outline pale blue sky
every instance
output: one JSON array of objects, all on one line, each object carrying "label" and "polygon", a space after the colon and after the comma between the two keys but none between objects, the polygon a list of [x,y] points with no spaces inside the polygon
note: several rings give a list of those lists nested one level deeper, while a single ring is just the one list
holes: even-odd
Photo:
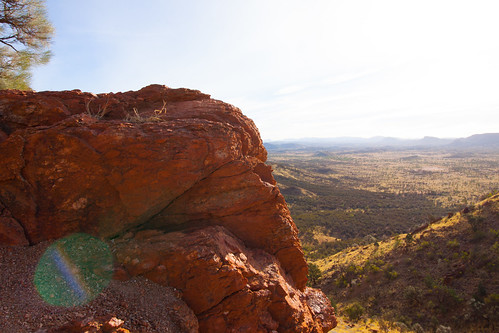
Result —
[{"label": "pale blue sky", "polygon": [[256,123],[264,140],[305,137],[372,136],[422,137],[427,135],[443,137],[461,137],[473,134],[499,131],[499,1],[495,0],[336,0],[184,0],[180,1],[158,0],[48,0],[48,14],[56,29],[51,63],[35,70],[32,85],[36,91],[79,89],[96,93],[135,90],[152,83],[197,89],[238,107]]}]

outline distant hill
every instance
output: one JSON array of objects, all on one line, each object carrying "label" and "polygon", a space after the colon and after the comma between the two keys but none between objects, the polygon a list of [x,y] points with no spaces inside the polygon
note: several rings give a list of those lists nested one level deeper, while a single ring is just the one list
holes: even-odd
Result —
[{"label": "distant hill", "polygon": [[388,148],[400,149],[415,148],[447,148],[451,149],[470,148],[499,148],[499,133],[488,133],[486,134],[478,134],[463,138],[440,138],[427,136],[421,139],[405,139],[379,136],[370,138],[347,137],[325,138],[310,138],[294,139],[264,142],[266,149],[270,151],[287,150],[302,150],[325,149],[340,149],[351,148],[356,149],[363,148]]},{"label": "distant hill", "polygon": [[376,317],[416,331],[434,332],[441,325],[451,327],[453,332],[499,332],[499,196],[496,192],[483,201],[433,223],[423,225],[408,234],[403,234],[381,241],[374,240],[371,244],[351,247],[327,258],[314,262],[322,272],[323,277],[320,286],[338,306],[342,314],[352,319]]},{"label": "distant hill", "polygon": [[293,150],[306,149],[307,147],[308,146],[301,144],[292,142],[286,143],[288,142],[278,142],[274,143],[272,142],[268,142],[270,143],[265,143],[264,145],[267,150],[278,150],[282,149],[289,150]]},{"label": "distant hill", "polygon": [[454,140],[449,146],[456,147],[499,147],[499,133],[487,133],[485,134],[481,134],[473,135],[469,137]]}]

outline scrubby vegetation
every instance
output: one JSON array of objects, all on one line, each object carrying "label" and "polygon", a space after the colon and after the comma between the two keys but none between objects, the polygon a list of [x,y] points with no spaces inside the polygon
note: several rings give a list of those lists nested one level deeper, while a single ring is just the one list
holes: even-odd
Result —
[{"label": "scrubby vegetation", "polygon": [[[339,309],[353,321],[356,313],[352,310],[362,306],[365,316],[376,316],[393,323],[398,322],[412,328],[416,323],[428,330],[435,330],[441,325],[453,327],[453,332],[493,332],[499,329],[499,244],[497,231],[499,227],[499,195],[495,195],[477,205],[468,207],[464,211],[442,219],[413,234],[409,238],[404,235],[396,236],[378,243],[350,248],[327,258],[315,262],[323,272],[322,289],[337,301]],[[482,234],[480,242],[475,242],[476,233]],[[481,221],[478,228],[469,221]]]},{"label": "scrubby vegetation", "polygon": [[[366,245],[400,233],[406,233],[426,223],[432,222],[479,200],[484,193],[491,193],[499,187],[499,151],[495,150],[485,152],[467,151],[368,150],[358,151],[324,151],[320,152],[306,151],[272,152],[268,158],[274,169],[274,175],[289,206],[294,220],[299,229],[306,256],[314,260],[333,254],[354,245]],[[470,221],[475,224],[481,221]]]},{"label": "scrubby vegetation", "polygon": [[[293,217],[299,229],[303,247],[311,270],[311,284],[320,286],[333,301],[342,317],[351,322],[375,322],[379,331],[447,331],[449,326],[459,332],[492,332],[498,329],[499,316],[499,151],[491,150],[486,153],[469,151],[452,152],[446,151],[385,150],[354,152],[339,151],[313,152],[304,150],[269,155],[275,177],[288,203]],[[471,204],[486,199],[479,204]]]}]

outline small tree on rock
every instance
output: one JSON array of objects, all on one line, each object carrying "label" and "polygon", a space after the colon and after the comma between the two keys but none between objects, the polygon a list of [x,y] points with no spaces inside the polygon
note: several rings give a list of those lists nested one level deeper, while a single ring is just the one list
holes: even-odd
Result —
[{"label": "small tree on rock", "polygon": [[53,33],[53,29],[46,16],[45,4],[43,0],[1,0],[0,15],[0,89],[29,89],[29,83],[31,76],[30,70],[34,65],[46,63],[50,58],[50,52],[48,49],[51,39]]},{"label": "small tree on rock", "polygon": [[322,276],[322,273],[318,265],[314,264],[315,263],[310,263],[308,266],[308,284],[311,286],[313,286],[317,284]]}]

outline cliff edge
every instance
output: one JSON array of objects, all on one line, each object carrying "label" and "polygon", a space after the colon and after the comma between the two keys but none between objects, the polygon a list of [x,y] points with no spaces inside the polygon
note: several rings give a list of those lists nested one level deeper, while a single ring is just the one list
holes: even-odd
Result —
[{"label": "cliff edge", "polygon": [[157,283],[180,290],[182,297],[198,318],[200,331],[207,332],[320,332],[327,331],[335,325],[334,313],[327,299],[321,292],[305,287],[307,268],[295,226],[266,161],[266,152],[254,123],[233,106],[213,99],[198,91],[154,85],[136,91],[95,95],[79,91],[43,92],[0,91],[0,244],[28,246],[82,232],[107,240],[116,258],[116,278],[123,280],[143,276]]}]

